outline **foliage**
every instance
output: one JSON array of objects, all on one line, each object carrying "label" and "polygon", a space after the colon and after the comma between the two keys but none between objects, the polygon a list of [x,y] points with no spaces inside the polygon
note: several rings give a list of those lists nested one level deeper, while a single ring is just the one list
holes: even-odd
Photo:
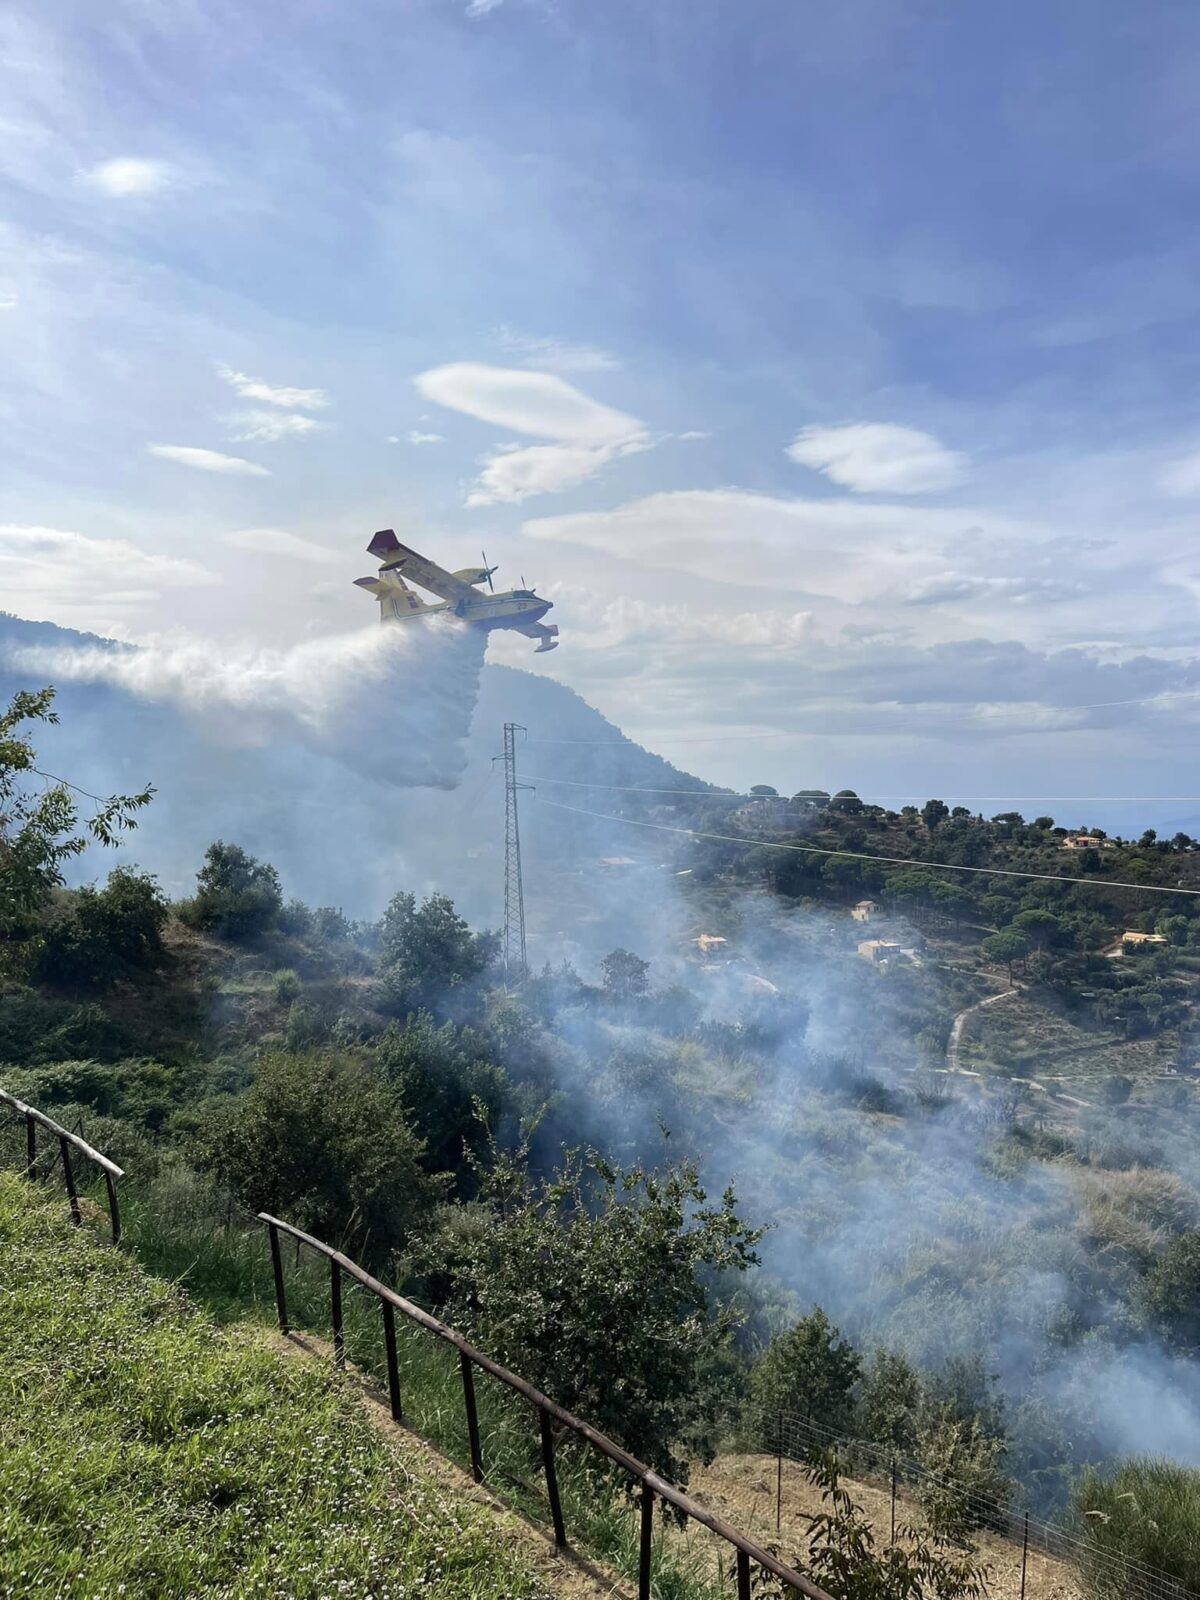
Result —
[{"label": "foliage", "polygon": [[863,1369],[855,1425],[858,1437],[890,1448],[897,1454],[909,1454],[915,1448],[918,1422],[923,1396],[923,1388],[919,1373],[903,1355],[882,1348],[874,1351]]},{"label": "foliage", "polygon": [[756,1405],[766,1419],[779,1412],[806,1420],[820,1428],[847,1433],[854,1415],[854,1395],[861,1371],[861,1359],[819,1306],[809,1315],[798,1320],[791,1330],[773,1340],[759,1359],[752,1374],[752,1392]]},{"label": "foliage", "polygon": [[[912,1527],[897,1528],[897,1541],[880,1549],[870,1519],[840,1484],[836,1463],[831,1454],[819,1458],[806,1469],[811,1480],[820,1488],[825,1510],[807,1518],[809,1529],[806,1552],[791,1562],[835,1600],[980,1600],[987,1594],[988,1570],[970,1554],[953,1551],[923,1529]],[[774,1600],[790,1600],[792,1590],[781,1587],[760,1592]]]},{"label": "foliage", "polygon": [[617,1000],[628,1000],[645,995],[649,989],[649,963],[628,950],[617,948],[607,954],[600,963],[605,992]]},{"label": "foliage", "polygon": [[1138,1567],[1155,1569],[1193,1593],[1200,1592],[1200,1470],[1149,1456],[1129,1459],[1107,1475],[1086,1468],[1073,1497],[1074,1508],[1089,1536],[1081,1567],[1085,1591],[1092,1600],[1124,1600],[1161,1594],[1164,1588]]},{"label": "foliage", "polygon": [[392,1013],[400,1016],[423,1010],[438,1016],[463,1016],[476,999],[479,981],[494,960],[497,948],[496,935],[475,934],[445,894],[432,894],[419,907],[412,893],[397,893],[387,907],[379,929],[383,1004]]},{"label": "foliage", "polygon": [[1013,979],[1013,970],[1016,963],[1025,957],[1029,949],[1029,938],[1019,929],[1010,927],[986,938],[981,943],[981,952],[987,960],[1006,966],[1010,983]]},{"label": "foliage", "polygon": [[268,1054],[260,1060],[253,1086],[212,1114],[202,1140],[201,1160],[247,1209],[271,1211],[330,1243],[379,1259],[410,1242],[446,1185],[424,1171],[424,1145],[410,1126],[400,1091],[372,1066],[352,1054],[326,1049],[298,1055]]},{"label": "foliage", "polygon": [[393,1024],[376,1044],[376,1057],[383,1072],[398,1091],[412,1126],[425,1144],[425,1165],[432,1171],[454,1173],[461,1187],[472,1188],[475,1169],[469,1157],[480,1160],[489,1148],[489,1132],[509,1102],[511,1089],[503,1069],[490,1059],[479,1036],[448,1021],[439,1027],[427,1012],[408,1017],[402,1029]]},{"label": "foliage", "polygon": [[1200,1231],[1192,1231],[1173,1238],[1145,1275],[1140,1286],[1140,1298],[1150,1317],[1170,1341],[1192,1351],[1200,1351]]},{"label": "foliage", "polygon": [[760,1234],[741,1222],[732,1190],[711,1204],[690,1165],[669,1166],[660,1171],[613,1166],[593,1152],[566,1151],[561,1169],[547,1182],[531,1179],[520,1154],[499,1156],[482,1186],[474,1223],[432,1242],[429,1255],[454,1285],[447,1309],[450,1320],[494,1356],[676,1482],[687,1482],[688,1460],[679,1447],[686,1433],[706,1459],[712,1454],[705,1397],[697,1392],[697,1372],[731,1337],[734,1317],[705,1287],[708,1275],[751,1266]]},{"label": "foliage", "polygon": [[19,691],[0,715],[0,935],[12,936],[23,918],[43,905],[54,888],[62,884],[64,862],[81,854],[92,841],[109,846],[116,845],[119,835],[138,826],[135,813],[149,803],[153,790],[149,787],[137,794],[95,798],[97,809],[81,823],[72,793],[83,793],[64,780],[51,778],[41,795],[30,794],[29,780],[39,776],[31,732],[22,730],[25,723],[55,724],[59,720],[53,708],[54,690]]},{"label": "foliage", "polygon": [[99,989],[159,967],[167,957],[162,936],[169,914],[169,906],[154,877],[126,868],[119,868],[110,873],[103,889],[84,887],[73,894],[69,908],[45,926],[35,960],[34,974],[44,982],[76,988]]},{"label": "foliage", "polygon": [[215,1329],[171,1286],[146,1278],[128,1257],[70,1229],[57,1203],[0,1174],[0,1239],[12,1288],[0,1300],[0,1358],[6,1377],[0,1396],[0,1592],[35,1600],[84,1595],[183,1595],[238,1600],[354,1593],[389,1600],[412,1594],[480,1600],[536,1596],[541,1588],[496,1535],[488,1513],[449,1501],[413,1471],[398,1474],[388,1445],[329,1374],[306,1362],[284,1359],[252,1335]]},{"label": "foliage", "polygon": [[1011,1486],[1003,1471],[1004,1441],[986,1432],[979,1416],[959,1417],[947,1406],[931,1408],[920,1424],[916,1456],[924,1470],[917,1487],[917,1497],[932,1531],[940,1537],[964,1542],[971,1531],[991,1524],[1008,1501]]},{"label": "foliage", "polygon": [[283,905],[279,876],[275,868],[252,857],[240,846],[216,840],[206,851],[203,865],[197,877],[198,889],[188,909],[189,920],[220,937],[236,942],[257,939],[276,924]]}]

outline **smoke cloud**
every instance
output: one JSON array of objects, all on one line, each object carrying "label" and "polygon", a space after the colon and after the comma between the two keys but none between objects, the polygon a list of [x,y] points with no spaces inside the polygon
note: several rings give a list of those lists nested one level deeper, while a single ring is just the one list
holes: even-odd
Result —
[{"label": "smoke cloud", "polygon": [[377,782],[403,787],[454,788],[465,769],[464,744],[477,696],[486,636],[450,621],[429,621],[418,630],[379,626],[313,640],[282,650],[232,648],[202,639],[151,640],[134,648],[97,646],[79,648],[29,647],[11,652],[10,663],[49,681],[103,684],[124,690],[140,700],[174,706],[211,742],[233,747],[258,747],[296,741]]}]

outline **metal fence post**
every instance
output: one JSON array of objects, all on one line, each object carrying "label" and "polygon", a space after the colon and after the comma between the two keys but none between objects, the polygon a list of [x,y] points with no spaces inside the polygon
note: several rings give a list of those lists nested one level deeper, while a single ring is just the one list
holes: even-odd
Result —
[{"label": "metal fence post", "polygon": [[463,1382],[472,1472],[475,1482],[483,1481],[483,1467],[475,1393],[471,1363],[465,1352],[460,1351],[460,1362]]},{"label": "metal fence post", "polygon": [[345,1346],[343,1324],[341,1286],[341,1270],[337,1260],[330,1259],[331,1315],[335,1363],[340,1367],[345,1367]]},{"label": "metal fence post", "polygon": [[544,1471],[555,1536],[556,1545],[560,1548],[565,1547],[567,1542],[555,1466],[553,1433],[549,1415],[543,1408],[539,1408],[539,1421]]},{"label": "metal fence post", "polygon": [[644,1483],[641,1498],[639,1571],[639,1583],[638,1594],[639,1600],[650,1600],[652,1543],[653,1535],[653,1492],[649,1485]]},{"label": "metal fence post", "polygon": [[775,1523],[777,1535],[781,1529],[782,1468],[783,1450],[783,1414],[781,1409],[778,1414],[777,1431],[777,1461]]},{"label": "metal fence post", "polygon": [[121,1226],[119,1209],[115,1184],[111,1174],[106,1171],[105,1178],[110,1216],[111,1232],[111,1238],[114,1246],[119,1243]]},{"label": "metal fence post", "polygon": [[279,1328],[282,1334],[287,1335],[289,1331],[280,1245],[277,1229],[273,1223],[268,1226]]},{"label": "metal fence post", "polygon": [[38,1175],[37,1164],[37,1125],[33,1116],[28,1112],[25,1119],[26,1126],[27,1161],[26,1175],[29,1180],[36,1180]]},{"label": "metal fence post", "polygon": [[1023,1522],[1023,1538],[1020,1595],[1020,1600],[1025,1600],[1027,1562],[1029,1527],[1029,1512],[1025,1511]]},{"label": "metal fence post", "polygon": [[890,1542],[894,1546],[896,1534],[896,1504],[897,1482],[897,1465],[896,1458],[893,1454],[891,1462],[891,1527]]},{"label": "metal fence post", "polygon": [[737,1600],[752,1600],[750,1560],[749,1555],[744,1551],[738,1548],[736,1561],[737,1581]]},{"label": "metal fence post", "polygon": [[403,1416],[399,1380],[394,1310],[389,1300],[381,1299],[383,1315],[388,1383],[391,1415],[394,1422],[402,1422]]},{"label": "metal fence post", "polygon": [[73,1222],[75,1226],[81,1226],[82,1220],[73,1172],[71,1165],[69,1151],[70,1147],[68,1138],[64,1135],[60,1137],[60,1143],[65,1183],[70,1205]]}]

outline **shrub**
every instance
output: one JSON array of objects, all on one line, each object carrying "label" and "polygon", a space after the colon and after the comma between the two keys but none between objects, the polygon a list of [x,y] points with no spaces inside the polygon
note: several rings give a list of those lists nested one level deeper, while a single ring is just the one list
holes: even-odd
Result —
[{"label": "shrub", "polygon": [[445,1186],[423,1169],[424,1146],[409,1124],[398,1090],[355,1056],[330,1051],[264,1056],[252,1087],[215,1114],[201,1136],[202,1161],[251,1210],[268,1210],[332,1243],[379,1258],[411,1241]]},{"label": "shrub", "polygon": [[206,851],[203,866],[197,876],[197,892],[187,909],[188,919],[196,925],[235,942],[257,938],[276,924],[283,905],[280,881],[275,868],[254,858],[239,846],[216,841]]},{"label": "shrub", "polygon": [[1086,1469],[1073,1495],[1074,1510],[1086,1526],[1088,1545],[1080,1563],[1085,1592],[1096,1600],[1126,1600],[1163,1592],[1151,1575],[1126,1566],[1126,1560],[1166,1575],[1191,1592],[1200,1592],[1200,1471],[1161,1459],[1136,1456],[1106,1475]]},{"label": "shrub", "polygon": [[34,973],[41,981],[72,987],[101,988],[160,966],[165,958],[162,934],[170,913],[167,902],[153,877],[124,867],[111,872],[103,889],[85,887],[72,894],[69,910],[46,925],[34,965]]},{"label": "shrub", "polygon": [[965,1419],[954,1416],[948,1407],[937,1407],[928,1414],[921,1425],[917,1443],[917,1458],[924,1471],[917,1488],[917,1497],[932,1532],[943,1538],[962,1541],[976,1528],[998,1525],[1012,1488],[1001,1467],[1006,1448],[1003,1441],[985,1432],[978,1415]]},{"label": "shrub", "polygon": [[848,1432],[854,1413],[854,1392],[862,1369],[859,1356],[819,1306],[808,1316],[800,1319],[790,1331],[774,1339],[759,1359],[752,1374],[752,1395],[769,1427],[770,1418],[780,1412],[834,1432]]},{"label": "shrub", "polygon": [[873,1443],[890,1447],[895,1454],[910,1454],[915,1447],[919,1414],[922,1401],[922,1384],[918,1373],[905,1356],[879,1348],[871,1356],[863,1372],[855,1427],[861,1438]]}]

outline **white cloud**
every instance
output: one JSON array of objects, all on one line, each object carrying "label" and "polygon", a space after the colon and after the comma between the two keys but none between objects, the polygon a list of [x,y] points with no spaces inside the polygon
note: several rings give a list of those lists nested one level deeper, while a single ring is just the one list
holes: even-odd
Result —
[{"label": "white cloud", "polygon": [[471,18],[480,18],[499,8],[504,0],[469,0],[466,10],[466,15]]},{"label": "white cloud", "polygon": [[440,443],[444,442],[444,436],[431,432],[424,432],[414,429],[407,433],[407,440],[411,445],[418,446]]},{"label": "white cloud", "polygon": [[84,626],[102,626],[102,619],[125,618],[156,600],[162,589],[199,587],[220,582],[218,576],[194,562],[142,549],[124,539],[103,539],[70,530],[13,524],[0,526],[0,590],[5,608],[35,618],[53,613],[55,618],[70,619]]},{"label": "white cloud", "polygon": [[620,367],[620,362],[609,353],[595,347],[547,338],[539,338],[523,335],[507,327],[500,327],[499,340],[505,350],[523,359],[527,367],[554,372],[591,372],[613,370]]},{"label": "white cloud", "polygon": [[681,432],[678,436],[680,441],[692,441],[705,440],[712,437],[711,432],[704,430],[697,430],[693,429]]},{"label": "white cloud", "polygon": [[1161,473],[1159,479],[1159,486],[1168,495],[1179,498],[1188,498],[1200,494],[1200,451],[1196,451],[1169,464]]},{"label": "white cloud", "polygon": [[313,418],[298,412],[249,410],[228,416],[224,419],[231,429],[230,438],[242,442],[251,441],[274,442],[286,437],[297,437],[322,429],[325,425]]},{"label": "white cloud", "polygon": [[860,493],[913,494],[945,489],[962,482],[966,475],[966,456],[946,448],[936,438],[918,430],[895,425],[858,423],[832,427],[812,427],[802,430],[787,449],[788,456],[797,463],[821,472],[834,482]]},{"label": "white cloud", "polygon": [[6,284],[0,284],[0,310],[10,310],[15,308],[20,300],[16,288]]},{"label": "white cloud", "polygon": [[337,564],[342,558],[338,553],[283,529],[264,527],[235,530],[222,536],[222,542],[229,547],[274,556],[284,556],[319,565]]},{"label": "white cloud", "polygon": [[241,397],[284,408],[306,410],[323,409],[331,403],[327,391],[319,388],[303,388],[271,385],[219,363],[216,371]]},{"label": "white cloud", "polygon": [[652,441],[640,420],[600,403],[554,374],[457,362],[423,372],[414,381],[421,395],[439,405],[520,433],[554,441],[533,446],[499,445],[481,459],[483,469],[479,482],[466,496],[469,507],[519,501],[537,494],[561,491],[590,479],[614,458],[651,448]]},{"label": "white cloud", "polygon": [[107,195],[122,198],[152,194],[165,188],[174,180],[175,171],[170,164],[162,160],[133,157],[119,157],[102,162],[83,175],[86,182],[92,187]]},{"label": "white cloud", "polygon": [[241,458],[202,448],[177,446],[162,444],[151,444],[146,446],[148,453],[163,459],[208,472],[225,475],[258,477],[271,475],[269,469]]}]

